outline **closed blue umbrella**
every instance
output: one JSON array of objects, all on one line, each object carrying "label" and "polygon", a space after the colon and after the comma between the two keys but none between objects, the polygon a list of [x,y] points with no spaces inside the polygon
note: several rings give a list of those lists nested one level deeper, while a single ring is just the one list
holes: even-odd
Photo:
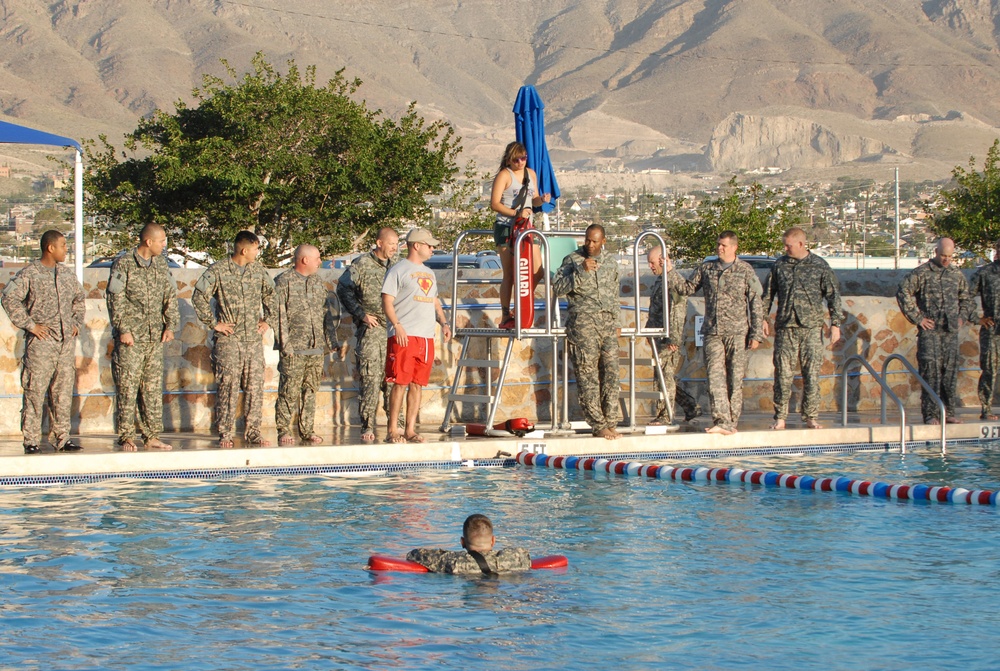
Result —
[{"label": "closed blue umbrella", "polygon": [[527,153],[527,166],[537,173],[539,194],[551,193],[552,201],[538,208],[543,212],[550,212],[555,209],[555,200],[560,196],[560,192],[549,155],[545,138],[544,123],[544,104],[533,86],[522,86],[519,90],[513,108],[515,123],[516,139],[525,146]]}]

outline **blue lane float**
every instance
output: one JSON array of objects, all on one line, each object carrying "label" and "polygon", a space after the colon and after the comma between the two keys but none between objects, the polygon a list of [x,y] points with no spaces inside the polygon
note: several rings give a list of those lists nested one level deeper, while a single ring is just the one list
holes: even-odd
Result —
[{"label": "blue lane float", "polygon": [[997,506],[997,492],[988,490],[975,490],[918,484],[903,485],[857,480],[841,477],[819,478],[807,475],[795,475],[735,468],[673,467],[610,459],[572,456],[552,456],[520,451],[516,459],[522,465],[585,471],[605,472],[611,474],[646,477],[654,479],[694,482],[721,482],[755,484],[792,489],[832,492],[844,492],[859,496],[903,500],[914,500],[961,504]]}]

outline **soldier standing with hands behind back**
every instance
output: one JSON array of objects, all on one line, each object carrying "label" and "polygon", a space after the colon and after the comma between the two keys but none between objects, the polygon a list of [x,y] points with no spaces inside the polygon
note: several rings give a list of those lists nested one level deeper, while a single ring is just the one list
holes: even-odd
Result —
[{"label": "soldier standing with hands behind back", "polygon": [[163,368],[164,344],[172,341],[180,323],[176,287],[163,252],[168,242],[164,228],[151,222],[141,229],[139,245],[116,259],[111,268],[106,297],[114,342],[111,366],[116,388],[116,419],[119,445],[126,451],[136,451],[135,428],[137,420],[146,448],[172,449],[159,438],[163,430]]},{"label": "soldier standing with hands behind back", "polygon": [[[897,291],[896,298],[901,311],[910,322],[918,326],[917,352],[919,373],[945,404],[947,423],[961,423],[954,411],[958,404],[957,387],[958,357],[958,331],[973,305],[970,298],[969,285],[960,271],[952,265],[956,245],[951,238],[941,238],[936,245],[934,257],[907,274]],[[937,406],[925,389],[921,388],[921,410],[925,424],[939,425]]]},{"label": "soldier standing with hands behind back", "polygon": [[75,380],[75,362],[76,340],[84,323],[85,297],[81,285],[72,271],[62,265],[67,255],[66,237],[57,230],[48,230],[40,237],[41,259],[33,262],[18,272],[3,290],[2,305],[14,326],[26,332],[22,375],[23,399],[21,422],[25,454],[37,454],[40,449],[43,409],[48,395],[51,426],[56,438],[55,450],[65,452],[82,450],[80,446],[69,440],[73,388]]}]

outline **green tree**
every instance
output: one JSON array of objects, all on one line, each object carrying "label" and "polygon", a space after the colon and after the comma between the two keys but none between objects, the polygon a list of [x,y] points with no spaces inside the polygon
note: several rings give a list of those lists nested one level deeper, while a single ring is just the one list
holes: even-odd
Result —
[{"label": "green tree", "polygon": [[460,144],[451,125],[443,121],[428,123],[415,112],[415,103],[396,121],[351,98],[362,82],[345,79],[341,70],[323,87],[316,86],[314,66],[301,72],[292,60],[283,76],[259,52],[252,60],[252,70],[240,79],[235,70],[223,61],[233,83],[206,74],[201,87],[194,90],[195,105],[177,102],[173,114],[158,110],[127,136],[121,156],[105,137],[86,143],[86,207],[110,228],[133,229],[149,221],[165,224],[176,247],[206,251],[217,258],[226,254],[226,244],[241,230],[250,230],[268,239],[263,261],[272,264],[303,241],[315,244],[326,254],[350,251],[382,226],[429,219],[428,196],[444,192],[455,183]]},{"label": "green tree", "polygon": [[[665,222],[665,228],[674,247],[676,255],[695,260],[714,254],[718,235],[729,229],[738,234],[740,254],[774,254],[782,249],[782,233],[788,228],[799,224],[802,219],[803,205],[755,182],[747,186],[740,186],[735,175],[727,184],[724,192],[720,196],[704,198],[698,207],[696,215],[690,218],[674,217]],[[680,211],[681,206],[679,202],[675,210]]]},{"label": "green tree", "polygon": [[955,187],[941,190],[944,206],[934,217],[930,226],[933,232],[940,236],[952,237],[959,247],[985,256],[996,240],[1000,238],[1000,139],[994,141],[987,153],[982,172],[976,170],[974,157],[970,157],[967,169],[957,165],[952,172]]}]

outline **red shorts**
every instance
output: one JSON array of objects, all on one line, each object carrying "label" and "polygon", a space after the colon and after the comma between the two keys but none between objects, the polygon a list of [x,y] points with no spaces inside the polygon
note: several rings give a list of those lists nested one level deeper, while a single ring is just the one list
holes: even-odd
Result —
[{"label": "red shorts", "polygon": [[415,383],[421,386],[428,385],[434,358],[434,340],[415,336],[408,336],[406,348],[397,344],[395,337],[389,337],[387,344],[387,352],[385,374],[386,382],[401,385],[407,385]]}]

